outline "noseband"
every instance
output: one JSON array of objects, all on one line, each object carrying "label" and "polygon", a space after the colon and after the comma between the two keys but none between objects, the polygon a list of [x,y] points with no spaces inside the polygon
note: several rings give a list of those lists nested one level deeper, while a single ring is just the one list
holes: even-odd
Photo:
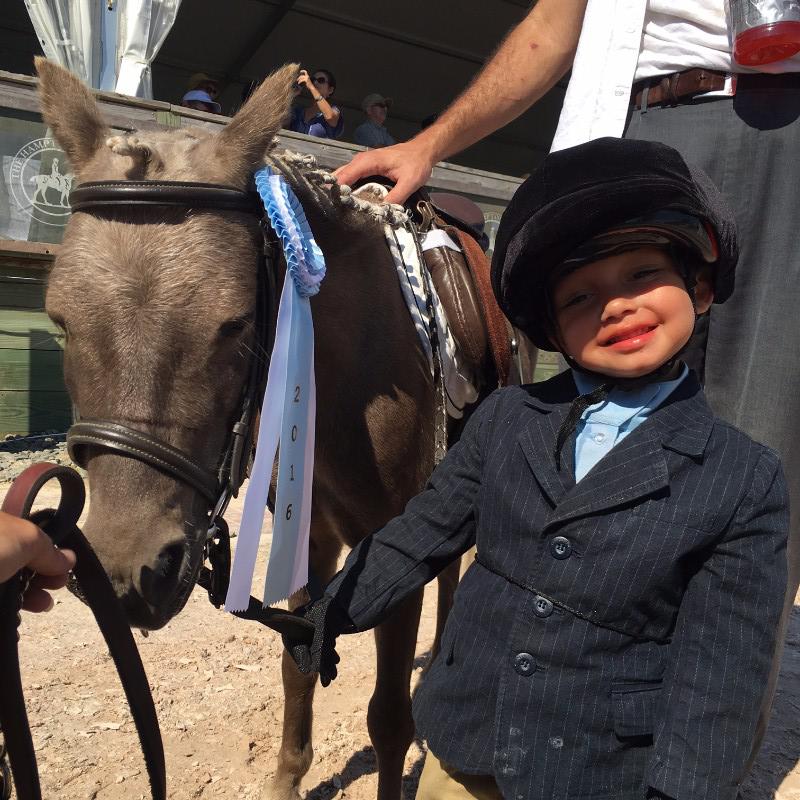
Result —
[{"label": "noseband", "polygon": [[190,487],[207,501],[211,509],[208,521],[206,554],[212,564],[211,588],[206,586],[215,605],[223,602],[227,587],[229,560],[228,537],[223,515],[231,498],[236,495],[246,476],[250,451],[252,447],[254,422],[265,385],[268,367],[267,360],[258,355],[270,352],[269,332],[275,299],[276,273],[276,238],[265,218],[258,194],[222,185],[186,182],[134,181],[101,181],[82,184],[70,193],[71,210],[94,214],[105,211],[135,208],[234,211],[255,215],[259,219],[264,237],[264,248],[258,264],[255,334],[256,340],[238,413],[216,465],[211,469],[195,461],[185,452],[143,431],[131,428],[113,420],[89,419],[77,421],[67,432],[68,451],[73,461],[83,467],[87,465],[91,450],[102,450],[138,460]]}]

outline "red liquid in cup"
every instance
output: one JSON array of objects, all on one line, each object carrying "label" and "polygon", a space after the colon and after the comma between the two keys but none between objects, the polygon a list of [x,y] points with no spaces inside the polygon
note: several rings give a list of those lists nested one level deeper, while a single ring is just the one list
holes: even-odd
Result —
[{"label": "red liquid in cup", "polygon": [[800,51],[800,21],[789,20],[768,23],[755,27],[746,29],[737,35],[734,41],[733,56],[736,62],[744,66],[757,66],[783,60],[791,57]]}]

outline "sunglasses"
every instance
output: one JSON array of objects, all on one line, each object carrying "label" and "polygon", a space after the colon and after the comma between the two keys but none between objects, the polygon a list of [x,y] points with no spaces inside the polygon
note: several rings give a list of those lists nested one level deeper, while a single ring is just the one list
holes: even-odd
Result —
[{"label": "sunglasses", "polygon": [[322,75],[318,76],[314,76],[311,80],[315,83],[324,84],[328,84],[328,79],[325,75]]}]

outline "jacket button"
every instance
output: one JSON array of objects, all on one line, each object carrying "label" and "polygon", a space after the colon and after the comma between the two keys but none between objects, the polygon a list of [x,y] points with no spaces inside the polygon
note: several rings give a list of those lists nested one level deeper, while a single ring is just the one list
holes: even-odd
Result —
[{"label": "jacket button", "polygon": [[550,543],[550,551],[552,556],[557,559],[562,560],[570,557],[572,550],[572,545],[569,539],[563,536],[555,536]]},{"label": "jacket button", "polygon": [[537,595],[534,599],[534,604],[533,609],[536,616],[541,618],[545,618],[551,615],[553,611],[553,603],[547,598]]},{"label": "jacket button", "polygon": [[536,668],[536,664],[532,654],[525,652],[521,652],[514,657],[513,664],[515,671],[519,674],[526,677],[532,674]]},{"label": "jacket button", "polygon": [[559,749],[563,747],[564,743],[563,738],[558,736],[553,736],[548,739],[548,743],[551,747],[555,749]]}]

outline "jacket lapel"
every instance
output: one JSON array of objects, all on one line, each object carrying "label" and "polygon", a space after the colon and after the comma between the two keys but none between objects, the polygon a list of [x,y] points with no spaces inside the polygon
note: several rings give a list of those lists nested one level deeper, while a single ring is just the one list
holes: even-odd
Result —
[{"label": "jacket lapel", "polygon": [[[618,444],[590,470],[588,474],[567,494],[546,520],[547,527],[575,517],[591,515],[618,506],[630,503],[669,487],[669,474],[662,442],[650,422],[652,418],[647,420]],[[574,453],[574,438],[569,442]]]},{"label": "jacket lapel", "polygon": [[545,524],[545,528],[576,517],[591,515],[634,502],[669,487],[669,473],[665,448],[695,458],[702,457],[713,423],[713,416],[705,400],[696,377],[692,372],[670,396],[664,405],[617,445],[576,485],[574,479],[574,434],[566,443],[562,452],[561,470],[556,469],[553,450],[558,430],[566,415],[576,390],[570,374],[571,397],[562,390],[552,400],[532,395],[526,403],[540,412],[542,418],[525,427],[519,437],[519,444],[537,481],[554,507]]},{"label": "jacket lapel", "polygon": [[[518,442],[537,482],[552,506],[556,506],[574,485],[574,448],[567,442],[562,453],[561,469],[557,471],[553,454],[558,431],[568,412],[572,400],[578,395],[571,372],[565,372],[548,382],[550,391],[530,395],[524,404],[535,411],[536,415],[521,431]],[[534,391],[541,389],[538,385]]]}]

